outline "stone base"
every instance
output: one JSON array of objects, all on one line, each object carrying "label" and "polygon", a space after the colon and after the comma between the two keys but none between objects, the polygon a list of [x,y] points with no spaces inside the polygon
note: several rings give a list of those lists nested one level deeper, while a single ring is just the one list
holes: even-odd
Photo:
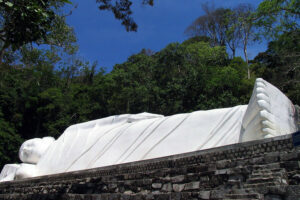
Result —
[{"label": "stone base", "polygon": [[33,178],[23,180],[0,183],[0,199],[48,200],[67,200],[72,199],[81,200],[113,200],[122,199],[126,200],[151,199],[233,199],[254,199],[293,200],[300,199],[300,147],[293,147],[292,134],[274,138],[237,144],[172,156],[93,169]]}]

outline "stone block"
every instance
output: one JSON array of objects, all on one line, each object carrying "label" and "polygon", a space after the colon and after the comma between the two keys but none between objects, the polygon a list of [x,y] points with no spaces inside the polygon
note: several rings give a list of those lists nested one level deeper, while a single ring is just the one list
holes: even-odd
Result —
[{"label": "stone block", "polygon": [[222,190],[212,190],[210,194],[210,198],[213,199],[224,199],[226,192]]},{"label": "stone block", "polygon": [[220,169],[222,170],[217,170],[215,171],[215,175],[219,175],[228,174],[228,169]]},{"label": "stone block", "polygon": [[148,194],[145,196],[145,200],[155,200],[154,195],[155,194]]},{"label": "stone block", "polygon": [[284,153],[280,154],[280,159],[281,161],[285,161],[298,160],[298,152],[292,152],[288,153]]},{"label": "stone block", "polygon": [[279,195],[267,194],[266,196],[265,194],[264,200],[283,200],[283,197]]},{"label": "stone block", "polygon": [[144,196],[147,194],[151,193],[150,192],[149,190],[143,190],[138,193],[141,194]]},{"label": "stone block", "polygon": [[300,167],[300,161],[284,161],[286,162],[282,163],[283,167],[287,169],[288,170],[292,170],[299,169]]},{"label": "stone block", "polygon": [[268,153],[264,155],[264,160],[266,163],[270,163],[277,162],[279,157],[279,152],[270,152],[272,153]]},{"label": "stone block", "polygon": [[210,193],[212,192],[208,191],[200,191],[199,193],[199,197],[201,200],[205,200],[210,199]]},{"label": "stone block", "polygon": [[133,194],[134,192],[130,190],[128,190],[124,192],[124,194],[129,195]]},{"label": "stone block", "polygon": [[186,175],[186,180],[187,182],[191,182],[199,180],[199,175],[195,173],[190,173]]},{"label": "stone block", "polygon": [[289,186],[279,185],[277,186],[271,186],[267,189],[269,189],[269,193],[268,191],[269,194],[284,195],[287,191],[287,187]]},{"label": "stone block", "polygon": [[230,183],[242,183],[244,181],[244,177],[240,174],[233,174],[229,176],[228,181]]},{"label": "stone block", "polygon": [[142,184],[145,185],[151,185],[152,183],[152,179],[147,179],[143,178],[142,180]]},{"label": "stone block", "polygon": [[155,196],[154,194],[154,199],[157,200],[170,200],[170,195],[168,194],[156,194]]},{"label": "stone block", "polygon": [[208,164],[208,171],[215,171],[217,169],[216,164]]},{"label": "stone block", "polygon": [[162,187],[162,183],[153,183],[152,186],[152,188],[156,189],[160,189]]},{"label": "stone block", "polygon": [[117,184],[113,183],[112,183],[108,185],[108,189],[110,190],[115,189],[117,188]]},{"label": "stone block", "polygon": [[125,182],[124,180],[124,185],[127,186],[133,185],[134,183],[134,181],[130,180],[126,180]]},{"label": "stone block", "polygon": [[265,160],[264,161],[264,157],[255,157],[249,160],[251,164],[263,164]]},{"label": "stone block", "polygon": [[185,186],[185,184],[173,184],[173,190],[176,192],[180,192],[184,190]]},{"label": "stone block", "polygon": [[181,195],[181,199],[179,200],[196,200],[196,199],[192,197],[192,193],[188,192],[182,192]]},{"label": "stone block", "polygon": [[209,176],[200,176],[200,181],[201,183],[206,182],[208,182],[210,180]]},{"label": "stone block", "polygon": [[286,195],[288,197],[296,196],[300,197],[300,185],[296,185],[292,186],[287,186],[287,190]]},{"label": "stone block", "polygon": [[193,190],[201,188],[200,187],[200,183],[198,180],[197,182],[193,182],[187,183],[186,182],[184,190]]},{"label": "stone block", "polygon": [[167,192],[171,192],[172,190],[172,184],[171,183],[167,183],[162,186],[162,191]]},{"label": "stone block", "polygon": [[170,198],[170,200],[182,200],[181,195],[181,193],[176,193],[178,192],[175,193],[171,193]]},{"label": "stone block", "polygon": [[174,183],[179,183],[184,181],[185,179],[185,175],[180,175],[172,177],[171,178],[171,182]]}]

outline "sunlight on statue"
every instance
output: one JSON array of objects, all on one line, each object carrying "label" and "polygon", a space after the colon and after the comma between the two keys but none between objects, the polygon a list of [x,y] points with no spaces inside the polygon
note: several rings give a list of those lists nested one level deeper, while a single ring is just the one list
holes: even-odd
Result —
[{"label": "sunlight on statue", "polygon": [[52,137],[45,137],[41,139],[39,138],[37,138],[28,140],[23,143],[19,151],[19,157],[22,162],[26,163],[37,164],[41,157],[52,143],[53,143],[55,139]]},{"label": "sunlight on statue", "polygon": [[74,171],[143,160],[184,153],[242,142],[278,136],[292,133],[298,131],[295,107],[287,97],[275,87],[262,79],[257,79],[254,86],[253,93],[248,105],[241,105],[230,108],[225,108],[166,116],[147,113],[117,115],[70,126],[64,132],[57,140],[48,137],[41,139],[34,139],[26,141],[21,147],[19,156],[24,163],[20,165],[6,165],[0,174],[0,181],[5,181],[30,177]]},{"label": "sunlight on statue", "polygon": [[20,164],[9,164],[5,165],[0,175],[0,181],[8,181],[16,179],[21,179],[23,178],[36,176],[36,165],[40,159],[41,157],[55,140],[53,137],[45,137],[41,139],[40,138],[36,138],[25,141],[21,146],[19,152],[19,156],[20,160],[24,163]]}]

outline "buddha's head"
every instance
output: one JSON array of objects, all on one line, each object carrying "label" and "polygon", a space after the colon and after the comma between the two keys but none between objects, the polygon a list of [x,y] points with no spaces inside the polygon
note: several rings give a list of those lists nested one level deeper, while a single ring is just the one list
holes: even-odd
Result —
[{"label": "buddha's head", "polygon": [[46,151],[49,147],[54,141],[55,139],[52,137],[46,137],[42,138],[36,138],[25,141],[22,145],[19,151],[19,157],[22,162],[27,163],[33,164],[37,164],[41,157]]}]

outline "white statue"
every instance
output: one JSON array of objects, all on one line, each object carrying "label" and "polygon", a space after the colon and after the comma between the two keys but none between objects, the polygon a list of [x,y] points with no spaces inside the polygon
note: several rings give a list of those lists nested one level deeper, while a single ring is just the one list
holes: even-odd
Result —
[{"label": "white statue", "polygon": [[48,137],[41,139],[34,139],[24,142],[20,150],[20,158],[24,163],[20,165],[6,165],[0,174],[0,181],[5,181],[24,178],[93,168],[160,157],[183,153],[241,142],[260,139],[293,133],[297,131],[297,126],[295,120],[295,108],[289,99],[275,87],[262,79],[257,79],[254,88],[253,93],[248,106],[244,105],[227,108],[181,114],[166,117],[159,115],[147,113],[118,115],[69,126],[62,135],[55,141]]}]

